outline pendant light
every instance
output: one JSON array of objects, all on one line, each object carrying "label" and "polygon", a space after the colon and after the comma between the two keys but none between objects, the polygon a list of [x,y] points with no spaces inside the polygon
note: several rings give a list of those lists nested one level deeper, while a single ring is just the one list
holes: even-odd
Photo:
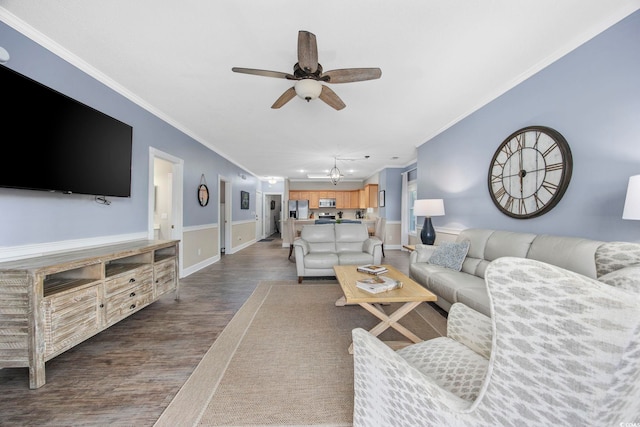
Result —
[{"label": "pendant light", "polygon": [[337,158],[334,157],[334,167],[330,170],[329,175],[331,181],[335,186],[340,181],[341,177],[341,173],[339,169],[337,167]]}]

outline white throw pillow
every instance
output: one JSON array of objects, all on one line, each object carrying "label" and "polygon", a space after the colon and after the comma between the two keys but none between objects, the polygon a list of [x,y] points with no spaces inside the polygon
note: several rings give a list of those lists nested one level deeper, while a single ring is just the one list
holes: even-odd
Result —
[{"label": "white throw pillow", "polygon": [[444,242],[437,246],[434,252],[429,259],[428,263],[445,267],[456,271],[460,271],[465,258],[469,249],[470,241],[462,241],[460,242]]}]

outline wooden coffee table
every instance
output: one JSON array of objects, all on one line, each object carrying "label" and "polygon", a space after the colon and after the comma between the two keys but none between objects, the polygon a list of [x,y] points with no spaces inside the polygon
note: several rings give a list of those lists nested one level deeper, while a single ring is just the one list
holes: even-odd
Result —
[{"label": "wooden coffee table", "polygon": [[[369,293],[356,287],[356,280],[370,278],[368,274],[358,272],[356,265],[341,265],[333,267],[338,281],[344,294],[336,303],[336,307],[352,304],[358,304],[382,321],[368,332],[375,336],[379,335],[390,327],[394,329],[414,343],[423,341],[418,336],[399,323],[402,318],[417,307],[421,303],[425,301],[436,301],[438,297],[390,265],[384,265],[389,271],[383,275],[403,282],[402,288],[376,294]],[[381,306],[389,303],[405,303],[388,316]],[[392,348],[397,348],[411,344],[406,342],[387,342]],[[349,349],[349,353],[352,353],[352,344]]]}]

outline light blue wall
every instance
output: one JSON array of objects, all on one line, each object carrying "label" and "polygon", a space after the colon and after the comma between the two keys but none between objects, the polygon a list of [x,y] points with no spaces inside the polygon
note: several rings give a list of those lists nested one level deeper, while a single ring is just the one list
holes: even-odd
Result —
[{"label": "light blue wall", "polygon": [[[640,241],[640,222],[621,220],[629,175],[640,174],[640,12],[636,12],[431,140],[418,148],[418,198],[444,198],[446,216],[433,218],[434,226],[459,228],[476,227],[576,236],[605,240]],[[544,125],[557,129],[567,140],[573,153],[573,176],[564,197],[554,209],[541,217],[524,220],[513,219],[501,213],[490,200],[487,183],[488,167],[496,148],[511,132],[529,125]]]},{"label": "light blue wall", "polygon": [[[217,223],[217,203],[210,203],[204,208],[197,203],[196,189],[204,172],[211,195],[211,200],[218,200],[217,183],[219,174],[230,180],[233,186],[233,221],[253,220],[252,210],[240,210],[240,189],[251,193],[252,207],[255,207],[255,192],[259,184],[257,178],[146,111],[0,21],[0,43],[12,56],[6,66],[92,107],[133,126],[132,198],[111,198],[112,205],[106,206],[95,203],[92,196],[59,194],[36,191],[0,188],[0,247],[5,247],[147,232],[148,162],[150,146],[184,160],[184,196],[183,225],[190,226]],[[4,159],[4,167],[10,164],[14,167],[29,167],[28,159]],[[8,141],[2,140],[2,144],[28,144],[30,141]],[[246,181],[240,178],[240,174],[246,175]]]},{"label": "light blue wall", "polygon": [[385,218],[389,221],[400,221],[401,219],[402,176],[403,168],[387,168],[379,173],[379,190],[385,190],[385,207],[379,208],[378,215]]}]

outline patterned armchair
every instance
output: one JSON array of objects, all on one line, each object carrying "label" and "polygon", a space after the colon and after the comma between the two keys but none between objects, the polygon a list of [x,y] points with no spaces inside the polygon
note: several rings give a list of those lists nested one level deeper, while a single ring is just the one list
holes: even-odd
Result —
[{"label": "patterned armchair", "polygon": [[[636,287],[627,286],[624,290],[548,264],[520,258],[499,258],[488,267],[485,277],[490,297],[492,314],[490,334],[481,318],[470,314],[471,310],[458,303],[450,311],[448,336],[412,345],[396,352],[362,329],[354,329],[354,426],[494,426],[511,425],[542,426],[614,426],[640,422],[640,303],[637,270],[627,283],[634,282]],[[490,353],[486,344],[491,339]]]}]

